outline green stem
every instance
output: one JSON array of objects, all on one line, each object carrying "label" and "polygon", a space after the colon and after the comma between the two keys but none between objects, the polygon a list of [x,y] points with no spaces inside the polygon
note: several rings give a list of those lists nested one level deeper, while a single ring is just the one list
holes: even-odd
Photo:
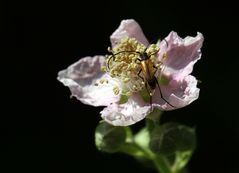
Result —
[{"label": "green stem", "polygon": [[120,151],[124,153],[128,154],[136,158],[145,158],[151,160],[152,156],[149,154],[151,153],[149,153],[141,147],[135,143],[133,142],[129,142],[131,143],[126,143],[125,145],[121,147]]},{"label": "green stem", "polygon": [[134,142],[132,143],[128,143],[128,145],[124,145],[124,146],[125,147],[121,148],[121,152],[123,152],[132,156],[136,158],[145,158],[151,160],[154,164],[156,168],[160,173],[175,173],[173,172],[172,172],[170,166],[165,158],[161,156],[156,155],[150,152],[149,152],[141,147],[135,143]]},{"label": "green stem", "polygon": [[170,166],[166,160],[164,159],[166,158],[157,155],[153,160],[155,166],[160,173],[173,173],[171,170]]},{"label": "green stem", "polygon": [[[149,148],[149,144],[145,146],[137,140],[135,140],[134,136],[130,128],[127,128],[127,137],[126,144],[122,146],[123,147],[119,150],[122,152],[130,155],[136,158],[142,158],[150,160],[153,162],[158,172],[163,173],[176,173],[171,169],[170,165],[165,157],[154,154]],[[146,126],[149,134],[150,133],[154,130],[154,129],[157,124],[159,124],[160,119],[161,115],[161,112],[157,110],[154,110],[146,120]],[[145,133],[141,133],[141,135],[143,134]]]}]

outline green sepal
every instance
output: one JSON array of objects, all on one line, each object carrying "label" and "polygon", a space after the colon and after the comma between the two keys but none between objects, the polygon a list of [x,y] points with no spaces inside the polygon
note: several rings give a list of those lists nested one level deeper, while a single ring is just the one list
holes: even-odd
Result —
[{"label": "green sepal", "polygon": [[127,133],[125,128],[123,127],[119,127],[113,126],[105,122],[101,122],[97,127],[95,133],[95,143],[97,148],[102,151],[107,152],[113,153],[119,151],[120,148],[125,144],[126,140]]}]

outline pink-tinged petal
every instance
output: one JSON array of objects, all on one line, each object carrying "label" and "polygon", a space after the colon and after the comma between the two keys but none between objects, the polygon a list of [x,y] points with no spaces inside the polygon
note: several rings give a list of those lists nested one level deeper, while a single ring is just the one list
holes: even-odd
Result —
[{"label": "pink-tinged petal", "polygon": [[128,20],[122,20],[120,25],[116,31],[110,36],[111,42],[113,47],[118,43],[120,42],[122,38],[127,37],[134,38],[138,40],[140,42],[145,45],[148,45],[148,42],[140,26],[135,20],[131,19],[126,19]]},{"label": "pink-tinged petal", "polygon": [[173,107],[166,103],[160,96],[160,94],[158,90],[156,90],[155,94],[153,97],[153,106],[162,110],[171,110],[180,108],[184,107],[188,105],[199,97],[199,93],[200,89],[198,88],[197,87],[197,81],[195,77],[190,75],[188,75],[182,80],[171,80],[169,84],[166,86],[161,86],[161,88],[164,99],[168,101]]},{"label": "pink-tinged petal", "polygon": [[149,105],[146,106],[142,99],[139,95],[130,97],[127,103],[123,104],[112,104],[112,105],[105,108],[101,112],[101,117],[107,122],[115,126],[126,126],[134,124],[139,121],[145,118],[151,111],[151,109]]},{"label": "pink-tinged petal", "polygon": [[193,65],[201,58],[201,49],[203,42],[204,39],[202,34],[198,32],[196,37],[189,37],[189,36],[183,39],[178,36],[177,33],[172,31],[165,39],[161,41],[160,45],[159,57],[162,57],[165,52],[167,56],[167,57],[164,62],[165,67],[164,72],[164,74],[168,76],[173,76],[171,77],[181,79],[183,78],[191,73],[193,69]]},{"label": "pink-tinged petal", "polygon": [[[59,72],[57,79],[65,85],[69,87],[73,96],[74,96],[83,103],[94,106],[107,106],[120,100],[120,94],[115,95],[112,88],[118,85],[117,81],[113,79],[107,74],[101,71],[101,67],[105,64],[105,56],[95,56],[93,57],[86,57],[81,59],[77,62],[73,64],[66,69]],[[102,85],[99,81],[102,79],[108,80],[108,83],[104,82]]]}]

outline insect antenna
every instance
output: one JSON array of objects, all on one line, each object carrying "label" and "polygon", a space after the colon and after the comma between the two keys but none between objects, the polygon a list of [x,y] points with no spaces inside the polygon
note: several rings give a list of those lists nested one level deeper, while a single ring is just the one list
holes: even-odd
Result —
[{"label": "insect antenna", "polygon": [[161,90],[160,86],[156,77],[154,77],[157,85],[160,93],[160,97],[168,104],[172,107],[175,108],[175,106],[174,106],[165,99],[162,94],[162,90]]},{"label": "insect antenna", "polygon": [[126,51],[128,50],[124,51],[121,51],[114,54],[111,49],[107,50],[112,54],[109,55],[111,55],[107,62],[107,66],[109,70],[110,68],[109,63],[113,57],[113,62],[115,60],[115,56],[122,53],[132,53],[139,54],[140,56],[141,53],[137,51]]}]

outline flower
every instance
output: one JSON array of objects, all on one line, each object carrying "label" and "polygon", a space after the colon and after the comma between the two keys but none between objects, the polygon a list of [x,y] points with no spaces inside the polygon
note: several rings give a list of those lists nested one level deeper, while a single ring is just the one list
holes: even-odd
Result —
[{"label": "flower", "polygon": [[[110,49],[111,55],[104,56],[84,57],[64,70],[60,71],[57,79],[65,85],[69,87],[73,96],[74,96],[83,103],[94,106],[106,106],[101,113],[101,117],[107,122],[115,126],[124,126],[131,125],[145,118],[152,110],[152,108],[158,108],[162,110],[171,110],[181,108],[188,105],[199,97],[199,88],[197,88],[197,81],[195,77],[190,75],[193,69],[194,64],[201,58],[201,49],[204,39],[202,34],[198,32],[196,37],[187,37],[183,39],[178,36],[176,32],[170,32],[168,36],[162,41],[156,44],[149,44],[138,23],[132,19],[122,21],[119,27],[110,37],[112,45],[112,49]],[[149,92],[152,96],[152,105],[141,95],[145,89],[145,85],[147,81],[143,80],[142,72],[139,73],[142,68],[139,58],[139,52],[143,53],[145,50],[150,56],[149,70],[153,71],[153,65],[155,71],[153,74],[159,82],[163,99],[160,94],[160,90],[156,88]],[[122,53],[116,53],[122,51]]]}]

